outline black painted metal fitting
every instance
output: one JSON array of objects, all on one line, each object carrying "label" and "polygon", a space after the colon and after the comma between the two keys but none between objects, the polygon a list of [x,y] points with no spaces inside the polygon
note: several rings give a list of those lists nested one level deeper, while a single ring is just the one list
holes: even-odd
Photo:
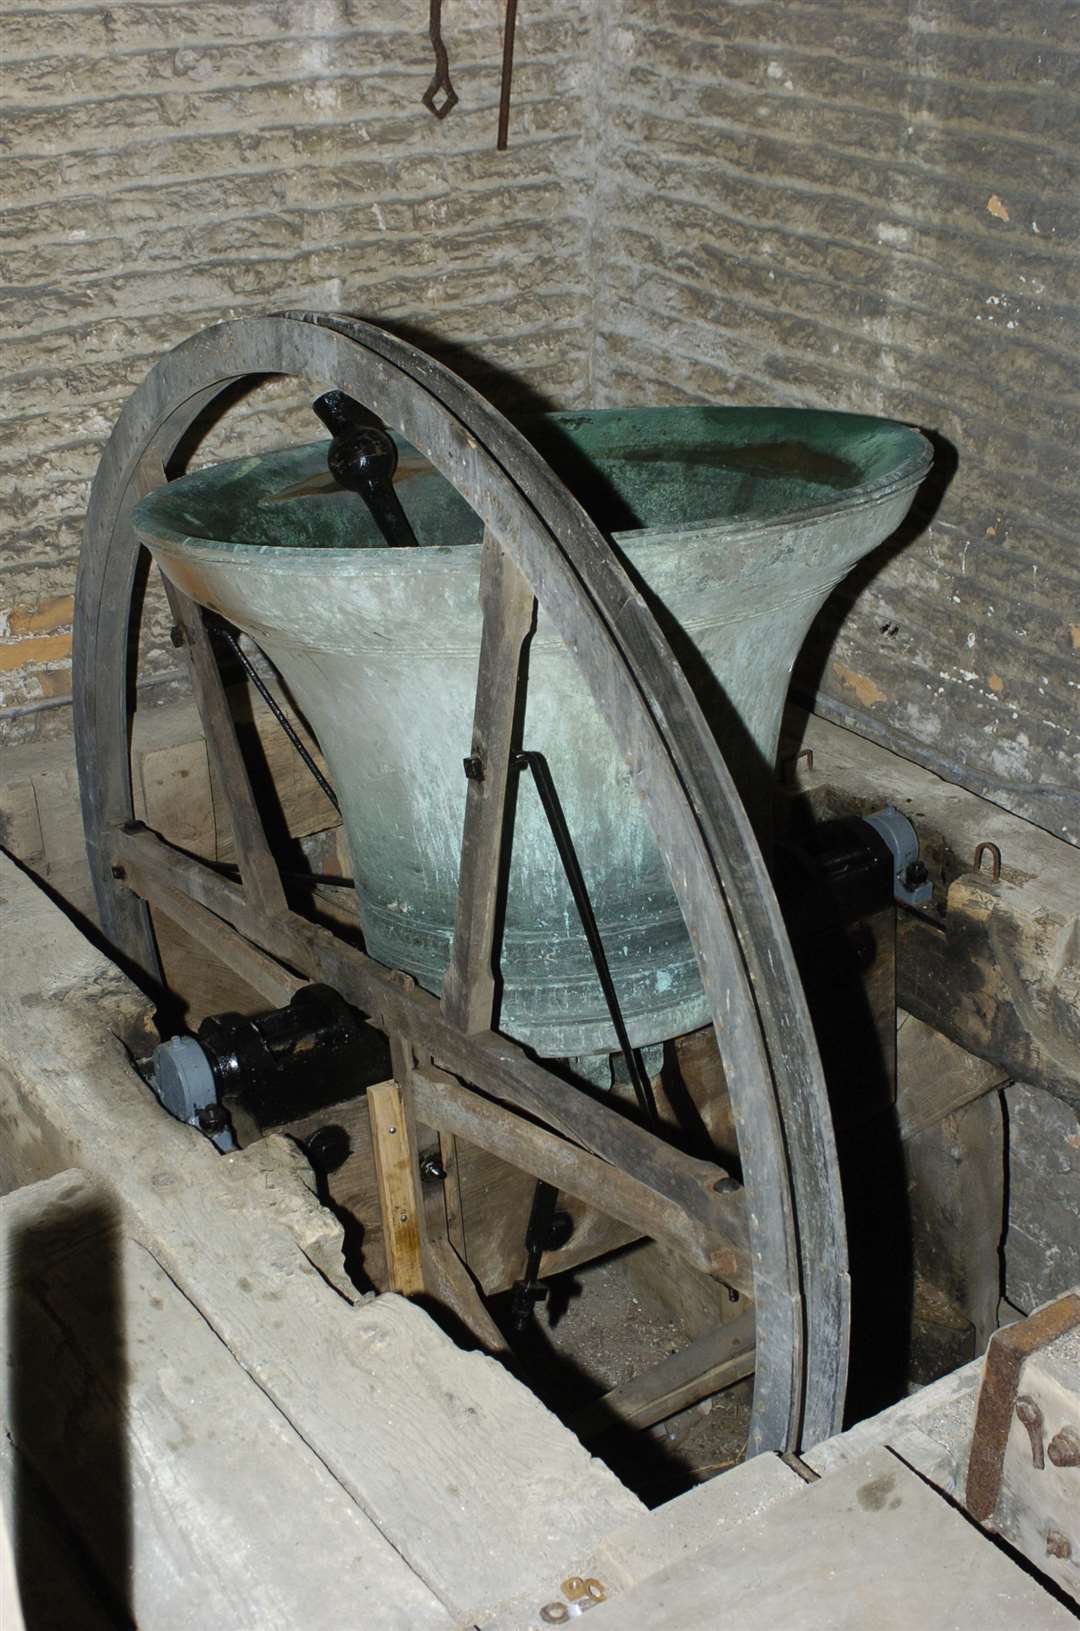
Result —
[{"label": "black painted metal fitting", "polygon": [[335,1123],[330,1123],[317,1129],[304,1140],[302,1146],[313,1168],[324,1174],[334,1172],[342,1166],[352,1152],[351,1140],[347,1129]]},{"label": "black painted metal fitting", "polygon": [[443,1183],[447,1177],[447,1172],[437,1154],[433,1152],[429,1152],[420,1158],[419,1165],[420,1178],[427,1183]]}]

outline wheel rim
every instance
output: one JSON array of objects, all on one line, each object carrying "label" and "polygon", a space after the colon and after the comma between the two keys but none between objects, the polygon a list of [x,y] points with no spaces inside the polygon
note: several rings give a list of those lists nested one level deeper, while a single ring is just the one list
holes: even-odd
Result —
[{"label": "wheel rim", "polygon": [[382,330],[343,315],[290,313],[229,323],[201,332],[161,360],[126,405],[103,456],[90,501],[77,593],[74,666],[76,743],[87,841],[103,927],[124,959],[153,977],[158,969],[146,906],[111,876],[107,834],[132,816],[128,741],[126,632],[139,549],[128,518],[140,464],[148,452],[166,462],[196,417],[240,379],[276,373],[347,391],[407,438],[459,489],[525,576],[581,669],[630,769],[685,917],[711,1008],[734,1111],[746,1187],[754,1276],[758,1355],[749,1452],[815,1443],[839,1427],[846,1374],[849,1297],[843,1213],[831,1122],[809,1016],[771,884],[738,795],[708,726],[659,626],[601,534],[527,441],[490,404],[440,364]]}]

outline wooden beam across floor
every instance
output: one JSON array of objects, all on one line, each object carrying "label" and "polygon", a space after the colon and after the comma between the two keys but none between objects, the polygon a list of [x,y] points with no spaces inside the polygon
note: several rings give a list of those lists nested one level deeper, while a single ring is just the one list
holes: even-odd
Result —
[{"label": "wooden beam across floor", "polygon": [[934,905],[925,912],[900,912],[897,955],[898,1000],[903,1008],[1013,1078],[1042,1087],[1080,1108],[1080,853],[1074,845],[846,729],[812,715],[796,715],[786,751],[789,756],[789,797],[807,800],[816,814],[866,812],[890,802],[914,822],[934,887]]},{"label": "wooden beam across floor", "polygon": [[[125,1288],[124,1323],[195,1319],[187,1340],[200,1345],[174,1364],[165,1351],[156,1372],[176,1429],[160,1423],[164,1449],[145,1452],[144,1465],[170,1480],[172,1511],[185,1511],[183,1472],[189,1437],[211,1495],[220,1466],[220,1499],[226,1499],[230,1431],[218,1414],[248,1421],[242,1451],[249,1460],[279,1428],[300,1447],[321,1495],[286,1507],[294,1546],[309,1545],[323,1568],[342,1548],[320,1542],[324,1513],[366,1537],[353,1566],[370,1580],[352,1608],[320,1623],[472,1624],[520,1589],[523,1578],[545,1581],[589,1534],[596,1539],[643,1510],[639,1501],[497,1362],[457,1347],[417,1305],[397,1296],[362,1298],[330,1283],[327,1232],[341,1245],[340,1229],[290,1167],[266,1162],[268,1141],[223,1157],[203,1137],[161,1111],[114,1033],[114,1012],[132,1001],[132,987],[16,865],[0,857],[0,886],[6,931],[0,951],[0,1185],[18,1190],[78,1168],[79,1182],[106,1193],[120,1214]],[[186,1561],[193,1579],[240,1578],[248,1568],[242,1546],[194,1548]],[[223,1609],[188,1622],[246,1631],[255,1623],[320,1625],[310,1614],[255,1616],[242,1612],[239,1585]],[[136,1610],[156,1589],[149,1549],[143,1545],[135,1558]],[[220,1370],[230,1395],[201,1409],[201,1387]],[[156,1629],[174,1623],[140,1611],[135,1618]],[[71,1293],[76,1305],[85,1288],[76,1275]],[[137,1396],[153,1365],[133,1378]],[[381,1604],[403,1603],[398,1621]]]}]

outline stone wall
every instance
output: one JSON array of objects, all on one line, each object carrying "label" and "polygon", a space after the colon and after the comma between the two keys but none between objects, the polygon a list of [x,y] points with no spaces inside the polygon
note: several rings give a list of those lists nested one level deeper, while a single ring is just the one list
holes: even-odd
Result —
[{"label": "stone wall", "polygon": [[817,708],[1074,841],[1080,841],[1076,722],[1080,700],[1080,572],[1076,544],[1076,409],[1080,388],[1080,180],[1076,4],[1042,0],[1007,7],[992,0],[721,0],[612,0],[603,13],[602,128],[593,252],[596,298],[595,400],[610,403],[645,401],[783,402],[891,415],[936,433],[947,490],[927,495],[934,523],[901,552],[883,549],[854,578],[857,600],[839,594],[819,623],[801,672],[804,687],[820,686]]},{"label": "stone wall", "polygon": [[[440,125],[418,103],[432,70],[425,0],[115,0],[109,7],[30,5],[3,13],[5,188],[12,206],[2,224],[3,516],[0,526],[0,741],[67,730],[72,579],[88,479],[119,404],[160,351],[213,318],[290,304],[351,308],[399,325],[505,399],[525,394],[552,403],[655,401],[785,402],[890,414],[932,430],[941,446],[940,479],[923,506],[933,522],[903,548],[880,551],[821,617],[800,677],[822,710],[1066,837],[1080,836],[1075,723],[1080,687],[1080,580],[1075,551],[1078,252],[1075,3],[1047,0],[1007,8],[991,0],[529,0],[520,13],[510,153],[493,151],[502,12],[498,0],[446,0],[446,27],[460,106]],[[230,447],[306,435],[311,419],[273,392],[226,420]],[[145,678],[167,681],[176,659],[151,629]]]},{"label": "stone wall", "polygon": [[[440,124],[419,102],[433,68],[426,0],[190,0],[174,3],[128,0],[73,8],[38,1],[0,13],[4,92],[0,296],[0,742],[69,729],[72,590],[87,490],[104,440],[129,392],[163,351],[211,321],[247,312],[306,306],[373,314],[441,353],[489,391],[573,404],[586,394],[589,336],[581,152],[589,15],[583,0],[529,0],[517,31],[510,151],[495,152],[502,9],[492,0],[454,0],[446,6],[446,35],[459,106]],[[213,451],[309,437],[312,416],[279,389],[228,415]],[[150,624],[145,680],[168,681],[176,657]]]}]

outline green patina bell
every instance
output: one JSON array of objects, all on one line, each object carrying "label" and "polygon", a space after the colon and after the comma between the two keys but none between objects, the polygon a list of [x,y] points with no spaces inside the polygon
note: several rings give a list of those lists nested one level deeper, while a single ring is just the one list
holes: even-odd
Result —
[{"label": "green patina bell", "polygon": [[[327,482],[327,442],[217,465],[160,488],[137,506],[134,525],[165,573],[184,593],[246,631],[273,661],[320,740],[339,797],[354,867],[363,932],[369,954],[438,993],[450,958],[479,648],[481,522],[450,483],[398,438],[394,486],[408,547],[388,547],[375,512],[354,492]],[[618,550],[687,670],[751,814],[763,822],[789,674],[809,626],[836,582],[899,525],[931,458],[919,433],[886,420],[814,411],[693,407],[588,411],[540,416],[522,427]],[[584,874],[631,1040],[639,1048],[691,1030],[710,1018],[692,949],[663,864],[634,792],[632,767],[621,760],[569,653],[541,613],[531,642],[523,746],[547,759]],[[548,824],[531,781],[519,785],[502,945],[500,1029],[548,1057],[610,1053],[618,1043]]]}]

